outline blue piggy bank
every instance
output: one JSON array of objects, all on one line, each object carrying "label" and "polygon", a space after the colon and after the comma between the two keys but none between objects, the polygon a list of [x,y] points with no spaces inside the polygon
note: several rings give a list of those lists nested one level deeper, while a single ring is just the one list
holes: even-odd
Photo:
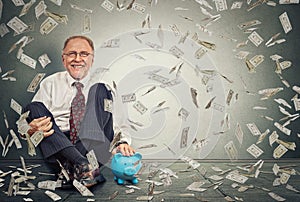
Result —
[{"label": "blue piggy bank", "polygon": [[116,153],[113,157],[111,163],[111,168],[114,175],[114,179],[119,185],[123,185],[125,181],[131,181],[133,185],[134,184],[138,184],[138,180],[135,175],[140,169],[142,165],[141,161],[142,157],[141,153],[136,153],[132,156],[124,156],[120,153]]}]

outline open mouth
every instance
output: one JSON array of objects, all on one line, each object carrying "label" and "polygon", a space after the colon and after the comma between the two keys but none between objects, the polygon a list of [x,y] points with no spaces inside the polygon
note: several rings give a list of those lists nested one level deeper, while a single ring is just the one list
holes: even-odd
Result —
[{"label": "open mouth", "polygon": [[71,66],[75,69],[78,69],[86,67],[84,66],[86,65],[76,64],[72,64]]}]

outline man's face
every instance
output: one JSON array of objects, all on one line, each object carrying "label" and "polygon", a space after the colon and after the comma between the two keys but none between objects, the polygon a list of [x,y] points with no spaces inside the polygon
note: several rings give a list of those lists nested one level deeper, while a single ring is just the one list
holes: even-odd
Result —
[{"label": "man's face", "polygon": [[66,69],[69,73],[74,79],[79,80],[83,79],[88,73],[88,72],[92,65],[94,60],[93,51],[88,42],[84,39],[79,38],[75,38],[70,40],[66,46],[63,51],[62,58],[63,64]]}]

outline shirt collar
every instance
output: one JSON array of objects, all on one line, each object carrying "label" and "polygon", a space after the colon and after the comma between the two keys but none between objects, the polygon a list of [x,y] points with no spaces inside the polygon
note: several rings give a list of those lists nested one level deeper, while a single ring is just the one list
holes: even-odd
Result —
[{"label": "shirt collar", "polygon": [[[66,70],[66,80],[68,84],[68,86],[72,87],[72,86],[74,82],[78,82],[79,81],[77,80],[76,80],[70,76],[70,75]],[[87,84],[89,81],[91,77],[90,73],[88,71],[88,74],[81,80],[79,82],[83,84],[84,87],[88,85]]]}]

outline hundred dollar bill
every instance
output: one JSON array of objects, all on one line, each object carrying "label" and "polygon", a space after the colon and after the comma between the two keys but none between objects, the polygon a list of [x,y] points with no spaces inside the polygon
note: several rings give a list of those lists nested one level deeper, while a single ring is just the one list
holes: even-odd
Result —
[{"label": "hundred dollar bill", "polygon": [[224,112],[225,108],[225,106],[218,103],[213,103],[212,106],[212,108],[218,111],[223,112]]},{"label": "hundred dollar bill", "polygon": [[106,11],[111,12],[112,12],[112,11],[114,8],[114,4],[112,3],[108,0],[104,0],[102,4],[101,3],[101,7],[103,7]]},{"label": "hundred dollar bill", "polygon": [[9,131],[13,139],[17,149],[23,148],[22,147],[21,142],[20,141],[16,134],[13,130],[14,129],[10,129],[10,131]]},{"label": "hundred dollar bill", "polygon": [[167,83],[169,79],[160,75],[152,73],[151,73],[149,77],[147,77],[151,80],[157,81],[161,83]]},{"label": "hundred dollar bill", "polygon": [[243,3],[244,2],[240,2],[236,1],[237,2],[233,2],[231,8],[231,10],[236,9],[240,9],[242,7]]},{"label": "hundred dollar bill", "polygon": [[62,0],[50,0],[50,1],[59,6],[63,5],[62,4]]},{"label": "hundred dollar bill", "polygon": [[33,92],[33,93],[35,92],[37,87],[38,87],[38,83],[39,84],[46,74],[44,73],[38,73],[31,82],[27,89],[27,92]]},{"label": "hundred dollar bill", "polygon": [[202,48],[200,48],[196,51],[194,55],[196,59],[198,59],[202,58],[205,54],[206,52],[207,54],[207,50],[201,47]]},{"label": "hundred dollar bill", "polygon": [[93,171],[94,170],[96,169],[99,168],[99,164],[97,160],[97,158],[95,154],[94,150],[90,150],[92,151],[89,151],[86,155],[90,165],[91,165]]},{"label": "hundred dollar bill", "polygon": [[214,0],[217,11],[223,11],[228,9],[227,6],[227,1],[225,0],[215,0],[215,2]]},{"label": "hundred dollar bill", "polygon": [[38,60],[40,63],[43,69],[44,68],[49,64],[52,62],[51,61],[48,56],[47,54],[42,54],[44,55],[39,56]]},{"label": "hundred dollar bill", "polygon": [[248,179],[248,177],[241,175],[236,171],[232,171],[226,175],[226,179],[227,179],[237,182],[241,184],[244,184]]},{"label": "hundred dollar bill", "polygon": [[284,30],[284,31],[286,34],[292,30],[292,26],[289,19],[287,12],[282,13],[279,17],[279,19]]},{"label": "hundred dollar bill", "polygon": [[266,131],[259,136],[257,141],[256,144],[260,144],[265,138],[269,133],[270,131],[268,128]]},{"label": "hundred dollar bill", "polygon": [[276,141],[277,143],[282,145],[288,149],[295,151],[296,147],[296,146],[295,142],[288,142],[278,139],[276,139]]},{"label": "hundred dollar bill", "polygon": [[113,101],[109,99],[104,99],[104,111],[112,113],[113,109]]},{"label": "hundred dollar bill", "polygon": [[169,25],[169,26],[171,30],[174,34],[176,37],[180,36],[181,34],[176,24],[171,24],[173,25]]},{"label": "hundred dollar bill", "polygon": [[61,197],[55,193],[51,191],[47,190],[46,189],[45,194],[49,197],[54,201],[62,200],[61,199]]},{"label": "hundred dollar bill", "polygon": [[36,151],[34,146],[30,139],[30,137],[28,133],[25,133],[26,138],[28,146],[28,154],[31,156],[35,156],[36,155]]},{"label": "hundred dollar bill", "polygon": [[263,150],[260,149],[257,145],[253,144],[251,146],[247,148],[247,152],[251,154],[253,157],[258,158],[262,153],[263,155]]},{"label": "hundred dollar bill", "polygon": [[136,101],[136,97],[135,93],[129,93],[131,94],[122,95],[121,98],[122,96],[122,101],[123,103],[132,102]]},{"label": "hundred dollar bill", "polygon": [[255,31],[253,31],[248,37],[249,40],[257,47],[264,41],[262,37]]},{"label": "hundred dollar bill", "polygon": [[224,147],[225,150],[227,154],[231,161],[239,159],[238,158],[238,153],[236,148],[233,142],[234,141],[229,141]]},{"label": "hundred dollar bill", "polygon": [[44,135],[43,131],[36,131],[30,138],[31,142],[33,143],[35,147],[37,147],[39,143],[43,140],[44,136]]},{"label": "hundred dollar bill", "polygon": [[88,13],[92,13],[94,11],[90,10],[92,9],[82,8],[74,4],[70,4],[71,8],[73,8],[73,9]]},{"label": "hundred dollar bill", "polygon": [[27,14],[29,10],[36,1],[37,0],[32,0],[30,1],[24,5],[19,15],[19,17],[23,16]]},{"label": "hundred dollar bill", "polygon": [[38,188],[43,189],[53,190],[54,191],[56,187],[56,183],[58,182],[50,180],[44,180],[46,181],[42,181],[38,182]]},{"label": "hundred dollar bill", "polygon": [[292,63],[291,61],[283,61],[279,63],[282,70],[286,69],[290,67],[291,67]]},{"label": "hundred dollar bill", "polygon": [[161,88],[170,87],[177,85],[181,83],[181,81],[177,79],[173,79],[173,80],[168,81],[160,85]]},{"label": "hundred dollar bill", "polygon": [[43,35],[47,35],[52,31],[53,31],[58,24],[53,18],[49,17],[41,24],[40,29],[40,33]]},{"label": "hundred dollar bill", "polygon": [[141,14],[143,14],[145,12],[146,8],[147,7],[143,5],[135,2],[136,3],[133,3],[131,10],[133,10]]},{"label": "hundred dollar bill", "polygon": [[15,6],[23,6],[25,4],[23,0],[12,0],[12,2],[13,2]]},{"label": "hundred dollar bill", "polygon": [[133,106],[139,113],[144,114],[148,109],[139,101],[137,101]]},{"label": "hundred dollar bill", "polygon": [[94,194],[85,186],[79,182],[75,179],[74,178],[73,183],[74,187],[76,187],[76,189],[80,192],[82,196],[94,196]]},{"label": "hundred dollar bill", "polygon": [[278,159],[282,157],[288,150],[286,147],[280,144],[274,149],[273,153],[273,157],[276,159]]},{"label": "hundred dollar bill", "polygon": [[44,13],[46,17],[47,16],[50,17],[56,21],[56,22],[61,23],[67,24],[68,19],[67,15],[62,15],[50,12],[46,10]]},{"label": "hundred dollar bill", "polygon": [[226,104],[229,106],[233,96],[234,92],[232,89],[230,89],[227,96],[226,100]]},{"label": "hundred dollar bill", "polygon": [[242,129],[239,123],[236,124],[235,135],[238,140],[240,144],[241,145],[242,145],[243,139],[243,135],[244,137]]},{"label": "hundred dollar bill", "polygon": [[279,136],[276,131],[273,131],[269,137],[269,143],[271,147],[275,141],[276,143],[276,141],[279,137]]},{"label": "hundred dollar bill", "polygon": [[257,20],[253,20],[251,21],[245,22],[238,25],[238,27],[242,30],[243,29],[247,29],[247,28],[261,24],[261,21]]},{"label": "hundred dollar bill", "polygon": [[37,61],[29,56],[23,53],[21,55],[20,62],[21,62],[26,65],[34,69],[36,68],[36,65]]},{"label": "hundred dollar bill", "polygon": [[265,96],[260,99],[262,100],[266,99],[270,98],[270,97],[275,95],[279,92],[283,90],[283,88],[281,87],[277,87],[279,88],[273,88],[263,89],[258,91],[258,94]]},{"label": "hundred dollar bill", "polygon": [[21,115],[22,111],[22,106],[16,101],[12,98],[11,97],[10,107],[16,112],[20,115]]},{"label": "hundred dollar bill", "polygon": [[83,34],[90,33],[91,31],[91,27],[92,25],[91,20],[91,16],[90,14],[86,14],[84,15],[83,30]]},{"label": "hundred dollar bill", "polygon": [[279,4],[299,4],[299,0],[279,0]]},{"label": "hundred dollar bill", "polygon": [[194,182],[187,187],[186,189],[192,191],[203,192],[207,190],[206,188],[202,188],[200,187],[206,183],[202,181],[197,181],[199,182]]},{"label": "hundred dollar bill", "polygon": [[43,0],[39,2],[39,3],[35,8],[35,15],[38,20],[40,16],[45,13],[45,12],[47,8],[47,6]]},{"label": "hundred dollar bill", "polygon": [[261,133],[257,127],[255,123],[250,123],[246,124],[246,125],[250,131],[254,136],[260,136],[261,134]]},{"label": "hundred dollar bill", "polygon": [[172,46],[169,51],[171,53],[175,56],[175,57],[180,58],[184,55],[184,53],[181,49],[176,46]]},{"label": "hundred dollar bill", "polygon": [[194,103],[197,108],[200,106],[198,106],[197,97],[197,90],[191,87],[190,90],[191,95],[193,103]]},{"label": "hundred dollar bill", "polygon": [[183,128],[181,136],[181,139],[180,148],[184,148],[187,147],[187,142],[189,130],[189,127],[185,127],[187,128]]},{"label": "hundred dollar bill", "polygon": [[20,34],[24,32],[28,27],[28,25],[26,24],[21,20],[17,17],[16,16],[12,18],[7,24],[7,26],[14,30],[17,34]]}]

